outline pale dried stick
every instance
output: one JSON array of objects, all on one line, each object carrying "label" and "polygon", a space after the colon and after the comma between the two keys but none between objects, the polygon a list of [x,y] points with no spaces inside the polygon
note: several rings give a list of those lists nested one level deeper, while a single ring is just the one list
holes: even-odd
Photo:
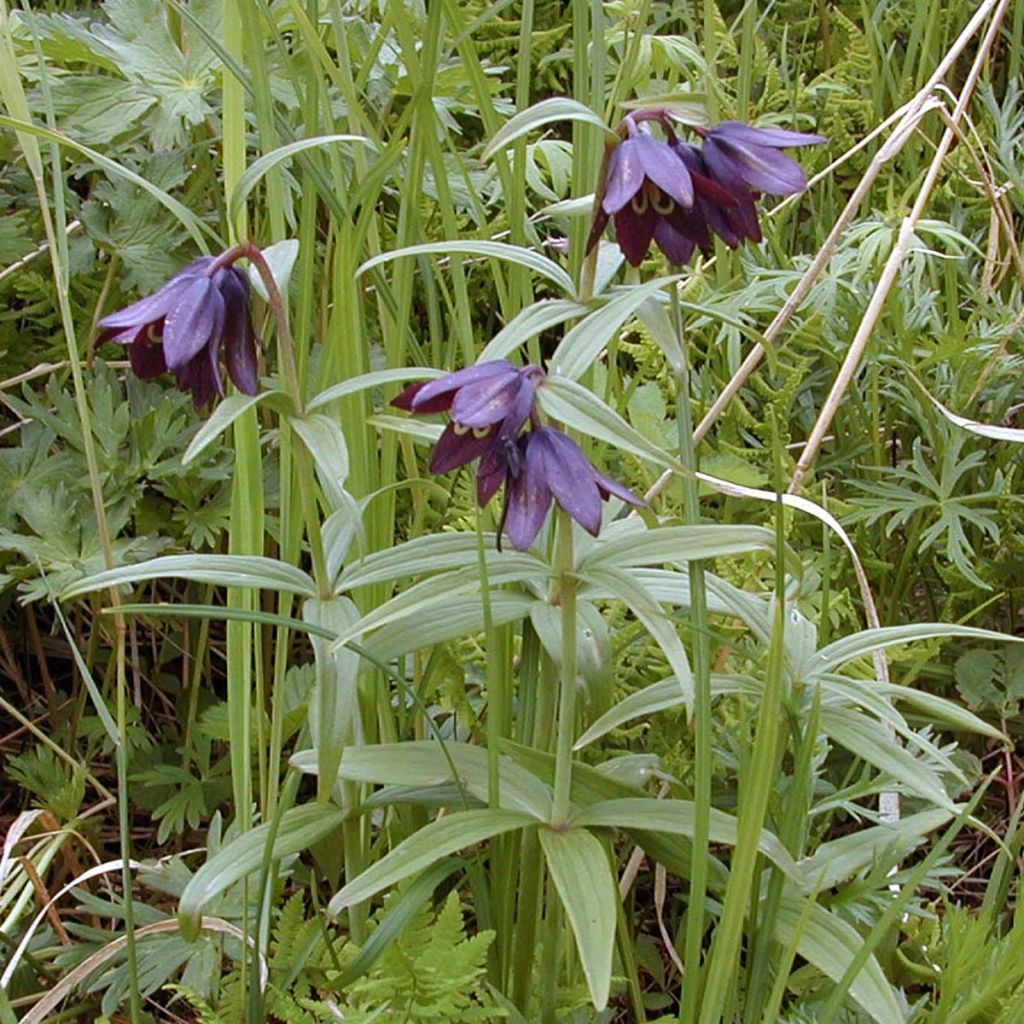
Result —
[{"label": "pale dried stick", "polygon": [[[899,233],[831,390],[798,460],[789,488],[791,494],[798,490],[812,463],[853,378],[858,369],[869,340],[879,320],[885,303],[915,236],[915,229],[925,209],[955,135],[953,128],[946,127],[912,209],[902,222]],[[981,43],[956,105],[950,116],[954,126],[960,121],[972,96],[983,67],[996,37],[1009,0],[999,0],[985,36]]]},{"label": "pale dried stick", "polygon": [[[902,108],[904,112],[892,135],[875,156],[822,247],[782,308],[764,333],[765,340],[770,344],[806,298],[816,280],[833,255],[841,235],[852,219],[885,162],[895,156],[927,110],[932,109],[940,103],[931,95],[994,8],[1001,4],[1004,9],[1008,0],[985,0],[957,38],[928,80],[911,101]],[[724,409],[739,391],[764,357],[766,349],[758,342],[694,431],[694,442],[698,443],[705,437]]]}]

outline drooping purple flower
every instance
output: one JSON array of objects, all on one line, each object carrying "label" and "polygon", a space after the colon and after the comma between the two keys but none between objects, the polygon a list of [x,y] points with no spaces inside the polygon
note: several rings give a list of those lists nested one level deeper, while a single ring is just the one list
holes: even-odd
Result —
[{"label": "drooping purple flower", "polygon": [[251,396],[257,392],[257,342],[251,317],[248,279],[240,270],[218,258],[203,257],[194,261],[155,293],[100,320],[97,344],[110,341],[126,345],[134,374],[146,380],[168,371],[174,372],[179,389],[191,392],[196,408],[203,406],[215,393],[223,397],[224,389],[220,371],[221,348],[229,377],[240,391]]},{"label": "drooping purple flower", "polygon": [[[507,452],[509,441],[513,443],[532,412],[537,385],[544,375],[540,367],[532,364],[520,369],[504,359],[477,364],[432,381],[410,385],[393,400],[392,405],[416,413],[450,412],[451,419],[438,441],[430,465],[430,471],[437,474],[449,472],[485,455],[495,445]],[[500,485],[500,479],[496,487],[480,484],[489,499]],[[486,475],[494,474],[493,463],[489,470],[480,469]]]},{"label": "drooping purple flower", "polygon": [[603,501],[613,495],[628,503],[638,506],[644,504],[629,489],[599,472],[589,461],[575,442],[566,435],[551,427],[536,427],[518,443],[522,454],[521,471],[510,479],[505,518],[505,529],[513,545],[521,551],[529,548],[544,524],[553,498],[575,521],[594,536],[600,531]]},{"label": "drooping purple flower", "polygon": [[[758,219],[754,193],[744,183],[733,183],[727,191],[732,200],[731,204],[709,200],[701,191],[695,196],[694,219],[699,218],[708,229],[718,235],[731,248],[736,248],[745,238],[758,243],[762,240]],[[674,150],[688,167],[695,181],[710,182],[721,190],[725,189],[714,181],[700,148],[692,144],[676,140],[672,144]],[[695,243],[704,247],[710,244],[710,239],[703,243],[698,239],[692,239]]]},{"label": "drooping purple flower", "polygon": [[[636,267],[642,262],[653,239],[672,264],[686,264],[696,248],[709,252],[713,232],[734,249],[745,240],[761,241],[755,200],[760,192],[781,196],[801,191],[807,183],[800,165],[779,151],[783,147],[815,144],[826,141],[820,136],[774,129],[760,129],[730,120],[710,129],[695,128],[705,141],[702,148],[678,140],[666,110],[634,110],[619,128],[629,136],[609,153],[599,187],[594,221],[586,244],[589,253],[611,220],[615,223],[616,239],[627,261]],[[656,141],[640,125],[651,120],[660,123],[668,141]]]},{"label": "drooping purple flower", "polygon": [[703,138],[703,157],[711,177],[733,194],[741,187],[775,196],[783,196],[798,193],[806,187],[806,176],[801,166],[793,159],[780,152],[784,148],[820,144],[826,141],[823,136],[771,128],[760,128],[735,121],[725,121],[709,129],[697,129]]},{"label": "drooping purple flower", "polygon": [[626,121],[630,135],[611,152],[606,165],[601,198],[587,244],[588,252],[596,243],[611,217],[614,221],[617,241],[627,260],[634,266],[640,265],[660,223],[680,211],[690,211],[694,202],[694,183],[686,166],[667,143],[656,140],[631,119]]}]

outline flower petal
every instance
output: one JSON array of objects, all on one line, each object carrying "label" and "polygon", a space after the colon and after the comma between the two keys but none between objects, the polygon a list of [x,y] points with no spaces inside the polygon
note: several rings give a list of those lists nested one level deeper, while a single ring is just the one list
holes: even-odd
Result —
[{"label": "flower petal", "polygon": [[505,523],[505,529],[512,544],[519,550],[527,550],[533,542],[543,526],[551,503],[551,493],[537,465],[535,454],[531,455],[536,435],[536,431],[529,435],[522,473],[509,485]]},{"label": "flower petal", "polygon": [[98,321],[97,326],[102,329],[121,329],[140,326],[163,318],[176,306],[183,292],[197,279],[197,275],[187,275],[183,273],[178,275],[156,292],[122,309],[109,314]]},{"label": "flower petal", "polygon": [[177,304],[166,317],[163,336],[164,356],[170,369],[175,370],[185,366],[201,351],[215,332],[219,333],[223,329],[224,315],[224,303],[219,291],[208,277],[199,277],[192,280],[181,294]]},{"label": "flower petal", "polygon": [[438,474],[446,473],[461,467],[484,454],[494,441],[495,427],[480,435],[453,422],[448,424],[437,443],[429,467],[431,473]]},{"label": "flower petal", "polygon": [[649,247],[659,216],[649,202],[642,213],[637,213],[630,204],[614,216],[617,242],[627,261],[634,267],[640,266]]},{"label": "flower petal", "polygon": [[[248,395],[256,395],[258,388],[256,342],[251,320],[248,280],[232,266],[222,273],[215,282],[219,289],[224,302],[224,325],[223,334],[226,367],[230,379],[241,392]],[[223,394],[218,368],[216,374],[219,394]]]},{"label": "flower petal", "polygon": [[145,329],[128,348],[128,354],[133,373],[140,379],[153,379],[168,370],[161,345],[149,344],[145,337]]},{"label": "flower petal", "polygon": [[646,502],[636,496],[632,491],[613,479],[600,473],[595,470],[595,481],[603,500],[607,500],[608,496],[614,496],[627,503],[640,507],[646,507]]},{"label": "flower petal", "polygon": [[708,133],[709,137],[721,137],[745,146],[761,146],[779,148],[823,144],[828,140],[819,135],[774,128],[759,127],[736,121],[725,121],[713,127]]},{"label": "flower petal", "polygon": [[412,398],[411,411],[421,414],[445,411],[451,407],[453,395],[462,387],[495,377],[514,376],[518,371],[514,365],[505,360],[493,360],[467,367],[441,378],[425,383]]},{"label": "flower petal", "polygon": [[645,175],[665,193],[686,209],[693,205],[694,191],[690,173],[685,164],[668,143],[660,142],[649,135],[638,135],[633,141],[640,159]]},{"label": "flower petal", "polygon": [[598,535],[601,523],[601,499],[596,484],[596,471],[576,443],[555,428],[543,427],[531,433],[527,457],[527,471],[541,474],[545,483],[563,509],[592,535]]},{"label": "flower petal", "polygon": [[661,219],[655,228],[654,239],[670,263],[680,266],[684,265],[690,260],[696,247],[695,242],[676,229],[667,219]]},{"label": "flower petal", "polygon": [[521,388],[521,377],[518,372],[512,377],[496,376],[459,388],[454,397],[450,409],[453,420],[467,427],[479,428],[491,425],[504,419],[511,409]]},{"label": "flower petal", "polygon": [[643,184],[645,175],[640,155],[635,144],[638,139],[632,138],[624,141],[613,151],[609,159],[606,174],[606,187],[600,208],[608,215],[614,215],[624,208],[638,192]]}]

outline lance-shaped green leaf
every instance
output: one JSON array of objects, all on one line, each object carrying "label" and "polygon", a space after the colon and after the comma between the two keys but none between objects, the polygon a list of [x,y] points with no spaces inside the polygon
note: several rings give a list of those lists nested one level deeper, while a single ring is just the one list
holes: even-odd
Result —
[{"label": "lance-shaped green leaf", "polygon": [[[684,696],[676,676],[669,676],[627,696],[599,717],[576,741],[574,749],[581,749],[631,720],[649,716],[660,711],[684,705]],[[713,674],[711,678],[712,696],[718,696],[728,693],[744,693],[756,698],[762,691],[761,683],[749,676]]]},{"label": "lance-shaped green leaf", "polygon": [[191,554],[159,557],[148,561],[104,571],[75,582],[67,587],[60,595],[62,600],[110,587],[171,577],[219,586],[265,589],[309,596],[314,596],[316,592],[315,584],[309,575],[302,570],[274,559],[261,556]]},{"label": "lance-shaped green leaf", "polygon": [[[406,621],[459,595],[478,591],[480,583],[479,574],[475,566],[438,575],[416,584],[370,611],[357,622],[341,632],[334,646],[338,647],[376,628],[397,621]],[[492,585],[531,579],[536,573],[534,561],[528,560],[527,564],[502,565],[492,570],[489,580]],[[410,622],[410,628],[415,630],[415,624]]]},{"label": "lance-shaped green leaf", "polygon": [[606,595],[623,601],[634,613],[661,648],[674,672],[680,688],[680,693],[688,709],[692,707],[693,695],[693,683],[686,653],[674,624],[666,615],[658,603],[633,575],[616,569],[603,568],[579,573],[580,581]]},{"label": "lance-shaped green leaf", "polygon": [[598,839],[581,827],[563,831],[542,827],[539,836],[545,859],[574,935],[577,948],[594,1007],[600,1011],[608,1004],[618,899],[618,892],[605,850]]},{"label": "lance-shaped green leaf", "polygon": [[380,254],[365,262],[358,268],[357,273],[362,274],[375,267],[399,258],[421,255],[445,255],[456,254],[497,259],[520,265],[549,280],[567,295],[573,295],[573,282],[566,271],[552,260],[531,250],[501,242],[466,239],[466,240],[429,243],[410,246]]},{"label": "lance-shaped green leaf", "polygon": [[606,442],[656,464],[675,469],[680,469],[678,462],[669,454],[649,441],[625,421],[620,415],[587,389],[572,380],[550,374],[537,390],[537,403],[544,413],[571,428]]},{"label": "lance-shaped green leaf", "polygon": [[[228,842],[203,864],[187,884],[179,902],[178,916],[183,936],[192,940],[198,936],[201,918],[207,905],[232,885],[262,866],[272,823],[265,823]],[[272,855],[275,860],[303,851],[339,827],[344,817],[343,811],[317,805],[306,805],[288,809],[281,817],[274,842]]]},{"label": "lance-shaped green leaf", "polygon": [[576,121],[601,128],[611,142],[618,138],[607,126],[602,118],[588,107],[578,101],[565,97],[554,97],[543,100],[516,114],[497,131],[481,154],[481,160],[488,160],[521,136],[553,122]]},{"label": "lance-shaped green leaf", "polygon": [[775,540],[773,531],[757,526],[730,525],[668,526],[647,529],[641,523],[638,528],[617,532],[614,536],[600,537],[580,559],[578,568],[581,572],[606,566],[622,569],[662,563],[682,565],[692,561],[743,554],[753,551],[775,552]]},{"label": "lance-shaped green leaf", "polygon": [[[864,938],[855,928],[815,902],[808,907],[805,896],[786,895],[779,902],[776,913],[774,938],[784,947],[789,947],[795,939],[798,953],[834,981],[840,981]],[[878,1024],[904,1024],[905,1018],[892,989],[873,954],[850,985],[849,994]]]},{"label": "lance-shaped green leaf", "polygon": [[[485,748],[465,743],[424,740],[350,747],[344,751],[337,773],[339,777],[364,783],[398,786],[440,786],[454,780],[469,793],[484,800],[488,797],[488,755]],[[499,759],[500,793],[502,807],[526,813],[541,821],[549,819],[551,804],[550,787],[504,754]],[[313,751],[303,751],[293,756],[291,763],[302,771],[317,771],[318,762]]]},{"label": "lance-shaped green leaf", "polygon": [[944,639],[959,638],[1006,642],[1023,642],[1024,638],[979,628],[946,623],[917,623],[905,625],[864,630],[831,643],[818,653],[816,665],[819,672],[832,671],[857,658],[868,656],[876,649],[932,639]]},{"label": "lance-shaped green leaf", "polygon": [[[338,578],[338,590],[347,590],[366,585],[393,581],[436,572],[478,566],[480,540],[476,533],[461,532],[425,535],[370,554],[346,567]],[[540,557],[529,552],[496,551],[496,534],[484,532],[482,542],[489,575],[497,568],[504,567],[535,568],[539,580],[551,572],[548,564]]]},{"label": "lance-shaped green leaf", "polygon": [[852,710],[823,708],[821,712],[821,727],[833,740],[865,761],[891,776],[909,789],[940,807],[953,810],[954,804],[946,792],[938,775],[924,762],[913,756],[884,730],[880,729],[876,719]]},{"label": "lance-shaped green leaf", "polygon": [[947,809],[930,809],[899,820],[856,831],[824,843],[816,849],[812,855],[800,861],[800,867],[808,881],[816,891],[826,891],[846,881],[858,872],[876,867],[886,857],[886,862],[897,866],[918,846],[926,835],[947,823],[953,815]]},{"label": "lance-shaped green leaf", "polygon": [[208,419],[204,422],[191,441],[182,458],[182,462],[187,465],[209,446],[213,441],[251,407],[273,396],[277,402],[287,398],[282,391],[264,391],[252,396],[240,394],[228,396],[219,402]]},{"label": "lance-shaped green leaf", "polygon": [[572,300],[556,299],[544,299],[528,306],[521,311],[493,337],[478,357],[478,362],[506,358],[529,339],[572,318],[583,316],[589,308]]},{"label": "lance-shaped green leaf", "polygon": [[262,177],[275,167],[290,159],[295,155],[310,149],[321,149],[340,143],[355,143],[373,148],[371,141],[363,136],[347,134],[332,134],[301,139],[281,146],[253,161],[238,179],[230,195],[229,218],[235,220],[243,203]]},{"label": "lance-shaped green leaf", "polygon": [[403,383],[416,380],[443,377],[445,373],[437,369],[418,367],[374,371],[345,380],[328,388],[313,398],[307,405],[307,411],[312,411],[335,400],[367,390],[395,383]]},{"label": "lance-shaped green leaf", "polygon": [[[296,239],[284,239],[262,250],[262,255],[272,278],[280,294],[286,299],[293,269],[298,256],[300,242]],[[269,301],[269,295],[262,277],[254,264],[250,263],[247,269],[247,274],[252,288],[265,301]]]},{"label": "lance-shaped green leaf", "polygon": [[[362,649],[379,661],[387,662],[416,650],[459,637],[480,633],[485,629],[482,601],[477,593],[446,598],[420,610],[411,624],[407,619],[400,619],[383,626],[361,642]],[[526,617],[537,599],[528,594],[497,590],[490,594],[491,624],[496,627]]]},{"label": "lance-shaped green leaf", "polygon": [[677,276],[655,279],[643,285],[631,287],[618,294],[604,305],[592,312],[572,328],[564,337],[551,357],[550,364],[552,373],[569,380],[576,380],[587,370],[624,324],[634,316],[641,305],[666,285],[678,280]]},{"label": "lance-shaped green leaf", "polygon": [[[316,678],[313,694],[309,703],[309,721],[319,777],[322,781],[320,792],[323,799],[329,795],[338,772],[343,750],[362,739],[357,689],[360,657],[345,647],[330,654],[328,641],[315,634],[310,634],[315,658]],[[336,635],[359,619],[358,608],[347,597],[336,597],[328,600],[310,599],[304,602],[302,613],[305,620],[322,628],[326,628]]]},{"label": "lance-shaped green leaf", "polygon": [[[692,801],[678,800],[659,800],[652,797],[625,797],[592,804],[573,815],[573,824],[583,827],[599,826],[656,832],[692,837],[695,826],[695,809]],[[762,829],[758,839],[758,849],[792,880],[802,887],[806,885],[806,875],[792,858],[778,838],[766,829]],[[710,837],[713,842],[734,846],[738,843],[738,820],[733,816],[716,808],[710,808]]]},{"label": "lance-shaped green leaf", "polygon": [[289,417],[288,422],[312,456],[321,485],[329,503],[334,510],[344,507],[346,503],[344,486],[349,470],[349,459],[347,445],[341,427],[336,421],[325,415],[316,413],[301,417]]},{"label": "lance-shaped green leaf", "polygon": [[328,906],[329,914],[336,915],[346,907],[362,902],[379,892],[428,867],[450,854],[498,835],[536,824],[536,819],[526,814],[510,811],[485,809],[458,812],[438,819],[418,830],[335,894]]}]

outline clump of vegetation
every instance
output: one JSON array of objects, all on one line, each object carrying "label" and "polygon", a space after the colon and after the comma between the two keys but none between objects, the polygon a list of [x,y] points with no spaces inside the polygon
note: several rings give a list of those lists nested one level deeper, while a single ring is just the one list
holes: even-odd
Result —
[{"label": "clump of vegetation", "polygon": [[425,1021],[942,1024],[1017,1020],[1023,998],[1016,866],[1022,840],[1017,713],[1024,695],[1020,633],[1019,399],[1022,18],[1006,4],[729,4],[488,4],[58,0],[13,10],[0,1],[0,292],[0,489],[0,821],[0,1018],[9,1021]]}]

